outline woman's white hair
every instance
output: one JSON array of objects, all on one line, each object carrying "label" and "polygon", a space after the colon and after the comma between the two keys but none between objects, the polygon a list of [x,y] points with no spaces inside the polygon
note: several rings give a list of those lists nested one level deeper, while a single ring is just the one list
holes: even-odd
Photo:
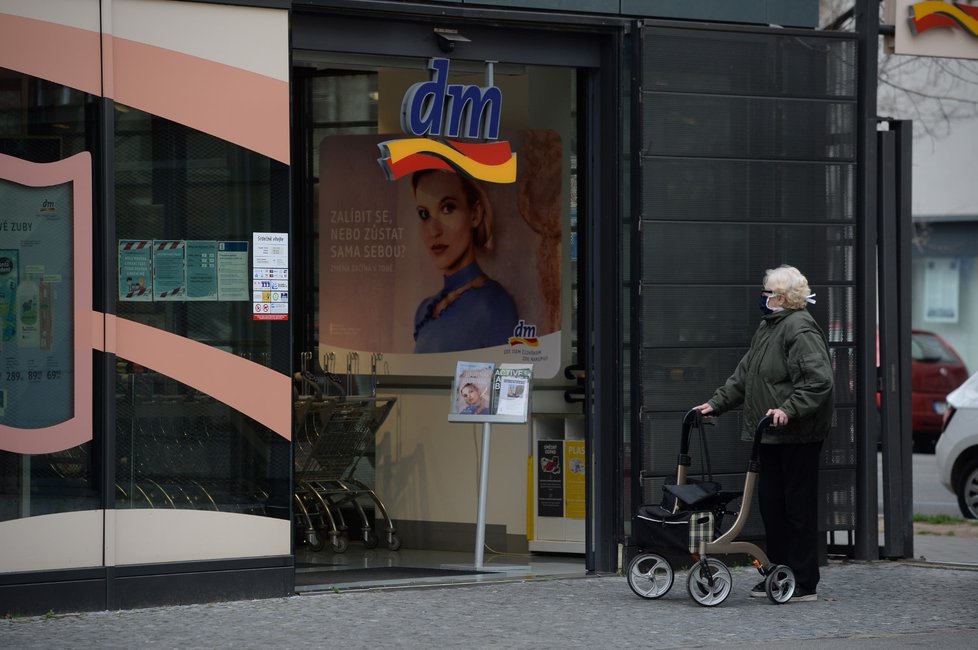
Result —
[{"label": "woman's white hair", "polygon": [[807,278],[796,268],[789,265],[782,265],[774,269],[768,269],[765,274],[763,285],[766,290],[781,295],[785,298],[785,306],[790,309],[796,309],[805,308],[807,300],[811,293]]}]

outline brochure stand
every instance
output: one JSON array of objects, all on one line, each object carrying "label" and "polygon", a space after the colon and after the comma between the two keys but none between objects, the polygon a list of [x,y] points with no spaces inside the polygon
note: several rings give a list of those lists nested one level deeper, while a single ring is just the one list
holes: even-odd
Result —
[{"label": "brochure stand", "polygon": [[532,365],[502,364],[498,369],[489,364],[480,364],[483,373],[487,369],[491,380],[492,410],[505,410],[503,414],[484,413],[480,414],[458,413],[457,399],[466,383],[466,373],[472,373],[471,369],[478,364],[459,363],[453,384],[452,408],[447,421],[455,423],[483,423],[482,457],[480,470],[474,567],[477,572],[483,570],[487,495],[489,475],[489,458],[492,424],[527,424],[530,411],[530,380],[532,376]]}]

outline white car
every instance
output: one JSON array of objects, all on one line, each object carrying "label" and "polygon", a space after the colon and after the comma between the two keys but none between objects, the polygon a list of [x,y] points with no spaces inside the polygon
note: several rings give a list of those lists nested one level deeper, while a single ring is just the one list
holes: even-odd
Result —
[{"label": "white car", "polygon": [[958,388],[947,396],[948,409],[944,420],[943,431],[936,445],[935,455],[939,478],[942,484],[957,497],[959,507],[963,516],[970,519],[978,519],[978,373],[975,373]]}]

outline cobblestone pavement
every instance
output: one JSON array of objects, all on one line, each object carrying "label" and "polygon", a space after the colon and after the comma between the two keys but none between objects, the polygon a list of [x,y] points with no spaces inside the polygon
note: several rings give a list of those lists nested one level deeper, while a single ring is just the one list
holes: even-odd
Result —
[{"label": "cobblestone pavement", "polygon": [[302,648],[325,647],[364,648],[606,648],[611,647],[690,648],[780,646],[790,643],[794,648],[939,646],[944,650],[978,647],[978,572],[976,568],[883,561],[870,563],[833,561],[823,569],[818,602],[779,605],[748,597],[747,592],[758,576],[751,568],[733,568],[734,589],[725,603],[713,608],[700,607],[688,597],[684,572],[677,572],[673,589],[657,601],[642,600],[633,594],[624,578],[616,576],[305,595],[289,598],[0,620],[0,648]]}]

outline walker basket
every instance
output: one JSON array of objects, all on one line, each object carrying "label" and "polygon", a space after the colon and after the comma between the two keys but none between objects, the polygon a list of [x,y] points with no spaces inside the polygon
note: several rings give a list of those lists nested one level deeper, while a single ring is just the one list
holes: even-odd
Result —
[{"label": "walker basket", "polygon": [[701,541],[713,541],[716,532],[714,513],[709,511],[681,511],[673,513],[659,505],[644,505],[639,508],[634,520],[633,529],[638,547],[644,550],[698,554]]},{"label": "walker basket", "polygon": [[722,509],[720,502],[726,495],[722,493],[720,484],[710,480],[701,480],[687,476],[685,484],[677,485],[673,483],[666,483],[663,487],[663,497],[660,505],[666,510],[670,512],[681,510],[716,510],[718,506]]}]

